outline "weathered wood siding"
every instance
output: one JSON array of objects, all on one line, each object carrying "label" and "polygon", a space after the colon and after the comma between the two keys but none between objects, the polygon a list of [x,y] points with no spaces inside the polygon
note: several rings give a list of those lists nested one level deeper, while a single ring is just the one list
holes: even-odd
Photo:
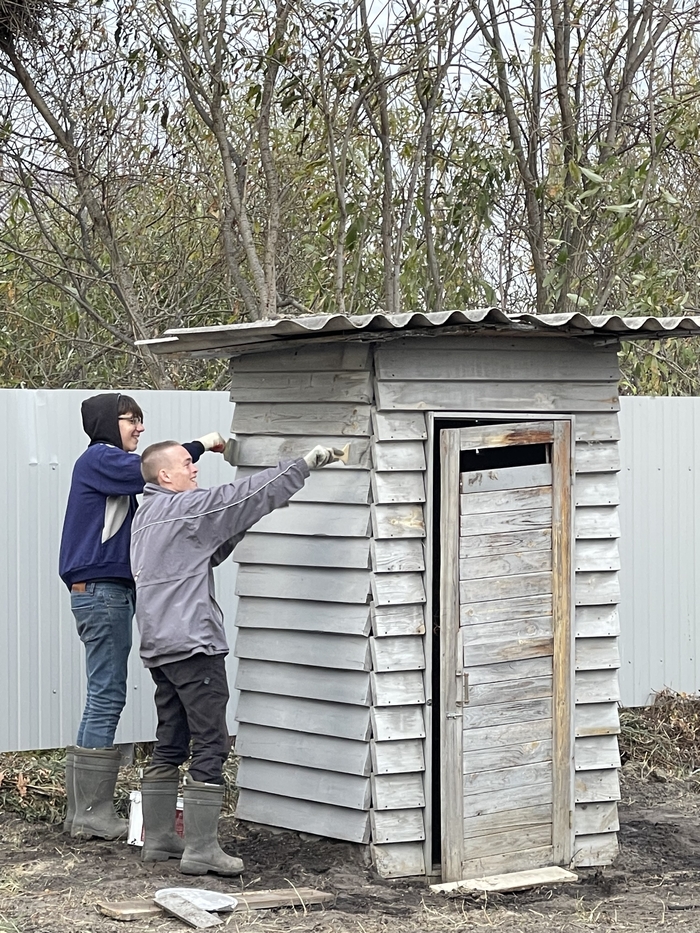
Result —
[{"label": "weathered wood siding", "polygon": [[238,817],[365,844],[370,842],[372,665],[370,638],[371,561],[370,450],[372,419],[371,355],[368,346],[322,346],[246,356],[232,362],[232,401],[237,402],[231,431],[236,434],[239,475],[247,475],[284,457],[301,456],[317,444],[340,446],[352,442],[350,467],[334,466],[313,472],[293,502],[257,523],[235,550],[233,558],[239,562],[236,654],[239,659],[237,686],[241,690],[237,750],[240,756]]},{"label": "weathered wood siding", "polygon": [[[616,346],[599,347],[580,339],[512,337],[471,338],[437,336],[426,338],[404,338],[378,347],[375,353],[376,397],[375,425],[393,429],[392,439],[420,440],[419,436],[400,433],[399,425],[411,425],[419,411],[565,413],[575,415],[574,552],[575,582],[575,704],[574,861],[579,866],[609,864],[617,849],[616,802],[619,798],[617,735],[619,728],[618,712],[619,623],[616,604],[619,600],[617,539],[619,535],[617,472],[620,468],[617,383],[619,376]],[[409,516],[396,527],[413,527]]]}]

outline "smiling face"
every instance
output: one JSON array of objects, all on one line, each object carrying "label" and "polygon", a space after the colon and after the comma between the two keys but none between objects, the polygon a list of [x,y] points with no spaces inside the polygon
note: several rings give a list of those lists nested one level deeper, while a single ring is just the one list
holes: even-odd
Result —
[{"label": "smiling face", "polygon": [[164,487],[176,492],[183,492],[197,487],[198,468],[185,448],[181,446],[174,446],[167,451],[167,464],[159,470],[159,484]]},{"label": "smiling face", "polygon": [[128,452],[133,452],[137,449],[140,437],[145,429],[143,423],[138,416],[133,415],[130,411],[125,414],[118,416],[118,421],[122,445],[123,449]]}]

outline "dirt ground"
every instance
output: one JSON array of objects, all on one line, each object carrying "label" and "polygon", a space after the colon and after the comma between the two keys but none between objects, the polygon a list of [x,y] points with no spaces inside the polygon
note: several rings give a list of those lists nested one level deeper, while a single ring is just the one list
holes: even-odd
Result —
[{"label": "dirt ground", "polygon": [[417,881],[385,882],[376,877],[353,845],[303,838],[291,833],[273,835],[227,818],[221,821],[220,837],[226,850],[243,858],[247,869],[242,879],[190,878],[178,874],[176,861],[150,866],[140,863],[138,850],[123,843],[72,840],[60,833],[61,826],[25,822],[13,814],[0,813],[0,933],[62,933],[85,931],[92,933],[168,933],[190,929],[176,919],[164,917],[127,923],[107,919],[97,911],[96,901],[149,897],[160,887],[202,887],[234,894],[239,890],[306,885],[335,893],[335,907],[226,914],[226,929],[256,933],[380,933],[435,933],[493,929],[506,933],[552,933],[556,931],[655,931],[661,928],[700,933],[700,784],[693,780],[677,781],[658,773],[644,779],[628,764],[622,774],[620,854],[612,868],[580,870],[578,883],[503,896],[473,897],[435,895]]}]

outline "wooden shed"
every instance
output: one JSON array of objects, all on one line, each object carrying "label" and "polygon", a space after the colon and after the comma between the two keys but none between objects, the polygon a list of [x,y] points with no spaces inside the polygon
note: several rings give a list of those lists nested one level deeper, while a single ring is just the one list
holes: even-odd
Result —
[{"label": "wooden shed", "polygon": [[700,319],[513,315],[492,311],[313,317],[172,331],[149,344],[155,352],[229,358],[239,476],[304,453],[316,444],[351,447],[350,464],[316,471],[290,504],[261,521],[237,548],[239,605],[237,617],[239,818],[368,845],[378,872],[385,877],[424,875],[450,880],[549,866],[605,866],[617,854],[618,718],[618,353],[620,339],[679,336],[700,331]]}]

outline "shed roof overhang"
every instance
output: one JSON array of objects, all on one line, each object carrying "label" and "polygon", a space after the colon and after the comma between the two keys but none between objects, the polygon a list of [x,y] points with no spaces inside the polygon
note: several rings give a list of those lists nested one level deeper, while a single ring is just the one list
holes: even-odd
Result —
[{"label": "shed roof overhang", "polygon": [[578,312],[563,314],[507,314],[499,309],[488,308],[468,311],[416,312],[390,315],[381,313],[360,316],[330,315],[283,318],[248,323],[167,330],[162,337],[136,342],[159,354],[189,354],[208,357],[227,357],[271,349],[286,344],[314,341],[376,341],[412,335],[499,333],[503,334],[595,338],[603,342],[639,339],[652,339],[700,335],[700,316],[666,317],[623,317],[616,315],[587,316]]}]

